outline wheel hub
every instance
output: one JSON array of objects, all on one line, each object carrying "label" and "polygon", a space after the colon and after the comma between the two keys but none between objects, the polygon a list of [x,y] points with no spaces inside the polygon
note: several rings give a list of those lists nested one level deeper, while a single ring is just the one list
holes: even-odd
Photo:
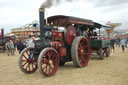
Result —
[{"label": "wheel hub", "polygon": [[81,53],[82,54],[84,54],[84,50],[82,48]]},{"label": "wheel hub", "polygon": [[49,60],[49,64],[52,65],[53,65],[53,61],[51,60]]},{"label": "wheel hub", "polygon": [[27,59],[27,60],[28,63],[32,63],[34,61],[31,59]]}]

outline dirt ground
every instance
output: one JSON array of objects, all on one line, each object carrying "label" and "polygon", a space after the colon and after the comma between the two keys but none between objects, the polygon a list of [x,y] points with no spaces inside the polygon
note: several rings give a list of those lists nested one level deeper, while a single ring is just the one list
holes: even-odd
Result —
[{"label": "dirt ground", "polygon": [[111,57],[106,58],[103,60],[99,60],[99,57],[96,55],[92,55],[90,60],[88,66],[83,68],[75,68],[72,62],[69,62],[64,65],[66,66],[59,67],[56,74],[54,76],[50,77],[45,77],[40,74],[38,70],[35,73],[31,74],[24,74],[24,73],[20,71],[18,64],[18,55],[20,55],[16,52],[15,56],[7,56],[7,54],[5,53],[0,53],[0,85],[128,85],[128,49],[123,53],[121,50],[121,48],[116,48],[116,52],[115,53],[111,53]]}]

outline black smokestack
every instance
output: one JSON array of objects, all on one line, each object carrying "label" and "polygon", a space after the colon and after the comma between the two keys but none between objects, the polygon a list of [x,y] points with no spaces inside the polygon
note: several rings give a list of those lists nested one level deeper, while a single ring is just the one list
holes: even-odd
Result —
[{"label": "black smokestack", "polygon": [[3,28],[1,29],[2,39],[4,39],[4,29]]},{"label": "black smokestack", "polygon": [[[56,3],[54,4],[58,4],[61,3],[62,0],[46,0],[41,6],[40,8],[49,8],[53,6],[54,2]],[[64,0],[70,2],[74,0]]]},{"label": "black smokestack", "polygon": [[45,12],[44,14],[45,10],[44,8],[40,8],[39,11],[39,15],[40,27],[40,39],[43,39],[44,37],[44,16]]}]

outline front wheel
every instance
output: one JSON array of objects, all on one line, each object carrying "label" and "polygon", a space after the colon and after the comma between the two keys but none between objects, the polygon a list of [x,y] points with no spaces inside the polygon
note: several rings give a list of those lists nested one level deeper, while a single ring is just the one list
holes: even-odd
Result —
[{"label": "front wheel", "polygon": [[32,50],[34,48],[25,48],[20,54],[18,63],[19,63],[20,70],[25,73],[29,74],[34,73],[37,69],[37,59],[33,57],[35,56],[33,55]]},{"label": "front wheel", "polygon": [[52,48],[46,48],[44,49],[43,49],[39,56],[38,60],[38,64],[39,70],[41,74],[47,76],[51,76],[55,74],[59,65],[59,58],[58,54],[56,50]]}]

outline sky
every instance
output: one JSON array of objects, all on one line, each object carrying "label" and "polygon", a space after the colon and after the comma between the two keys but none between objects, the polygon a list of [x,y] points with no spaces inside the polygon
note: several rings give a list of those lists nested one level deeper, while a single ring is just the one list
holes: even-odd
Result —
[{"label": "sky", "polygon": [[[45,18],[50,16],[57,15],[62,15],[73,16],[88,19],[90,19],[96,22],[98,22],[102,24],[106,24],[109,21],[115,23],[121,23],[122,25],[118,28],[115,29],[127,29],[128,27],[128,0],[60,0],[60,3],[56,3],[54,2],[51,8],[46,8]],[[45,2],[45,0],[0,0],[0,28],[4,28],[5,32],[6,33],[11,32],[10,28],[11,29],[23,26],[24,25],[33,21],[34,20],[39,20],[39,14],[38,9],[40,8],[41,4]]]}]

